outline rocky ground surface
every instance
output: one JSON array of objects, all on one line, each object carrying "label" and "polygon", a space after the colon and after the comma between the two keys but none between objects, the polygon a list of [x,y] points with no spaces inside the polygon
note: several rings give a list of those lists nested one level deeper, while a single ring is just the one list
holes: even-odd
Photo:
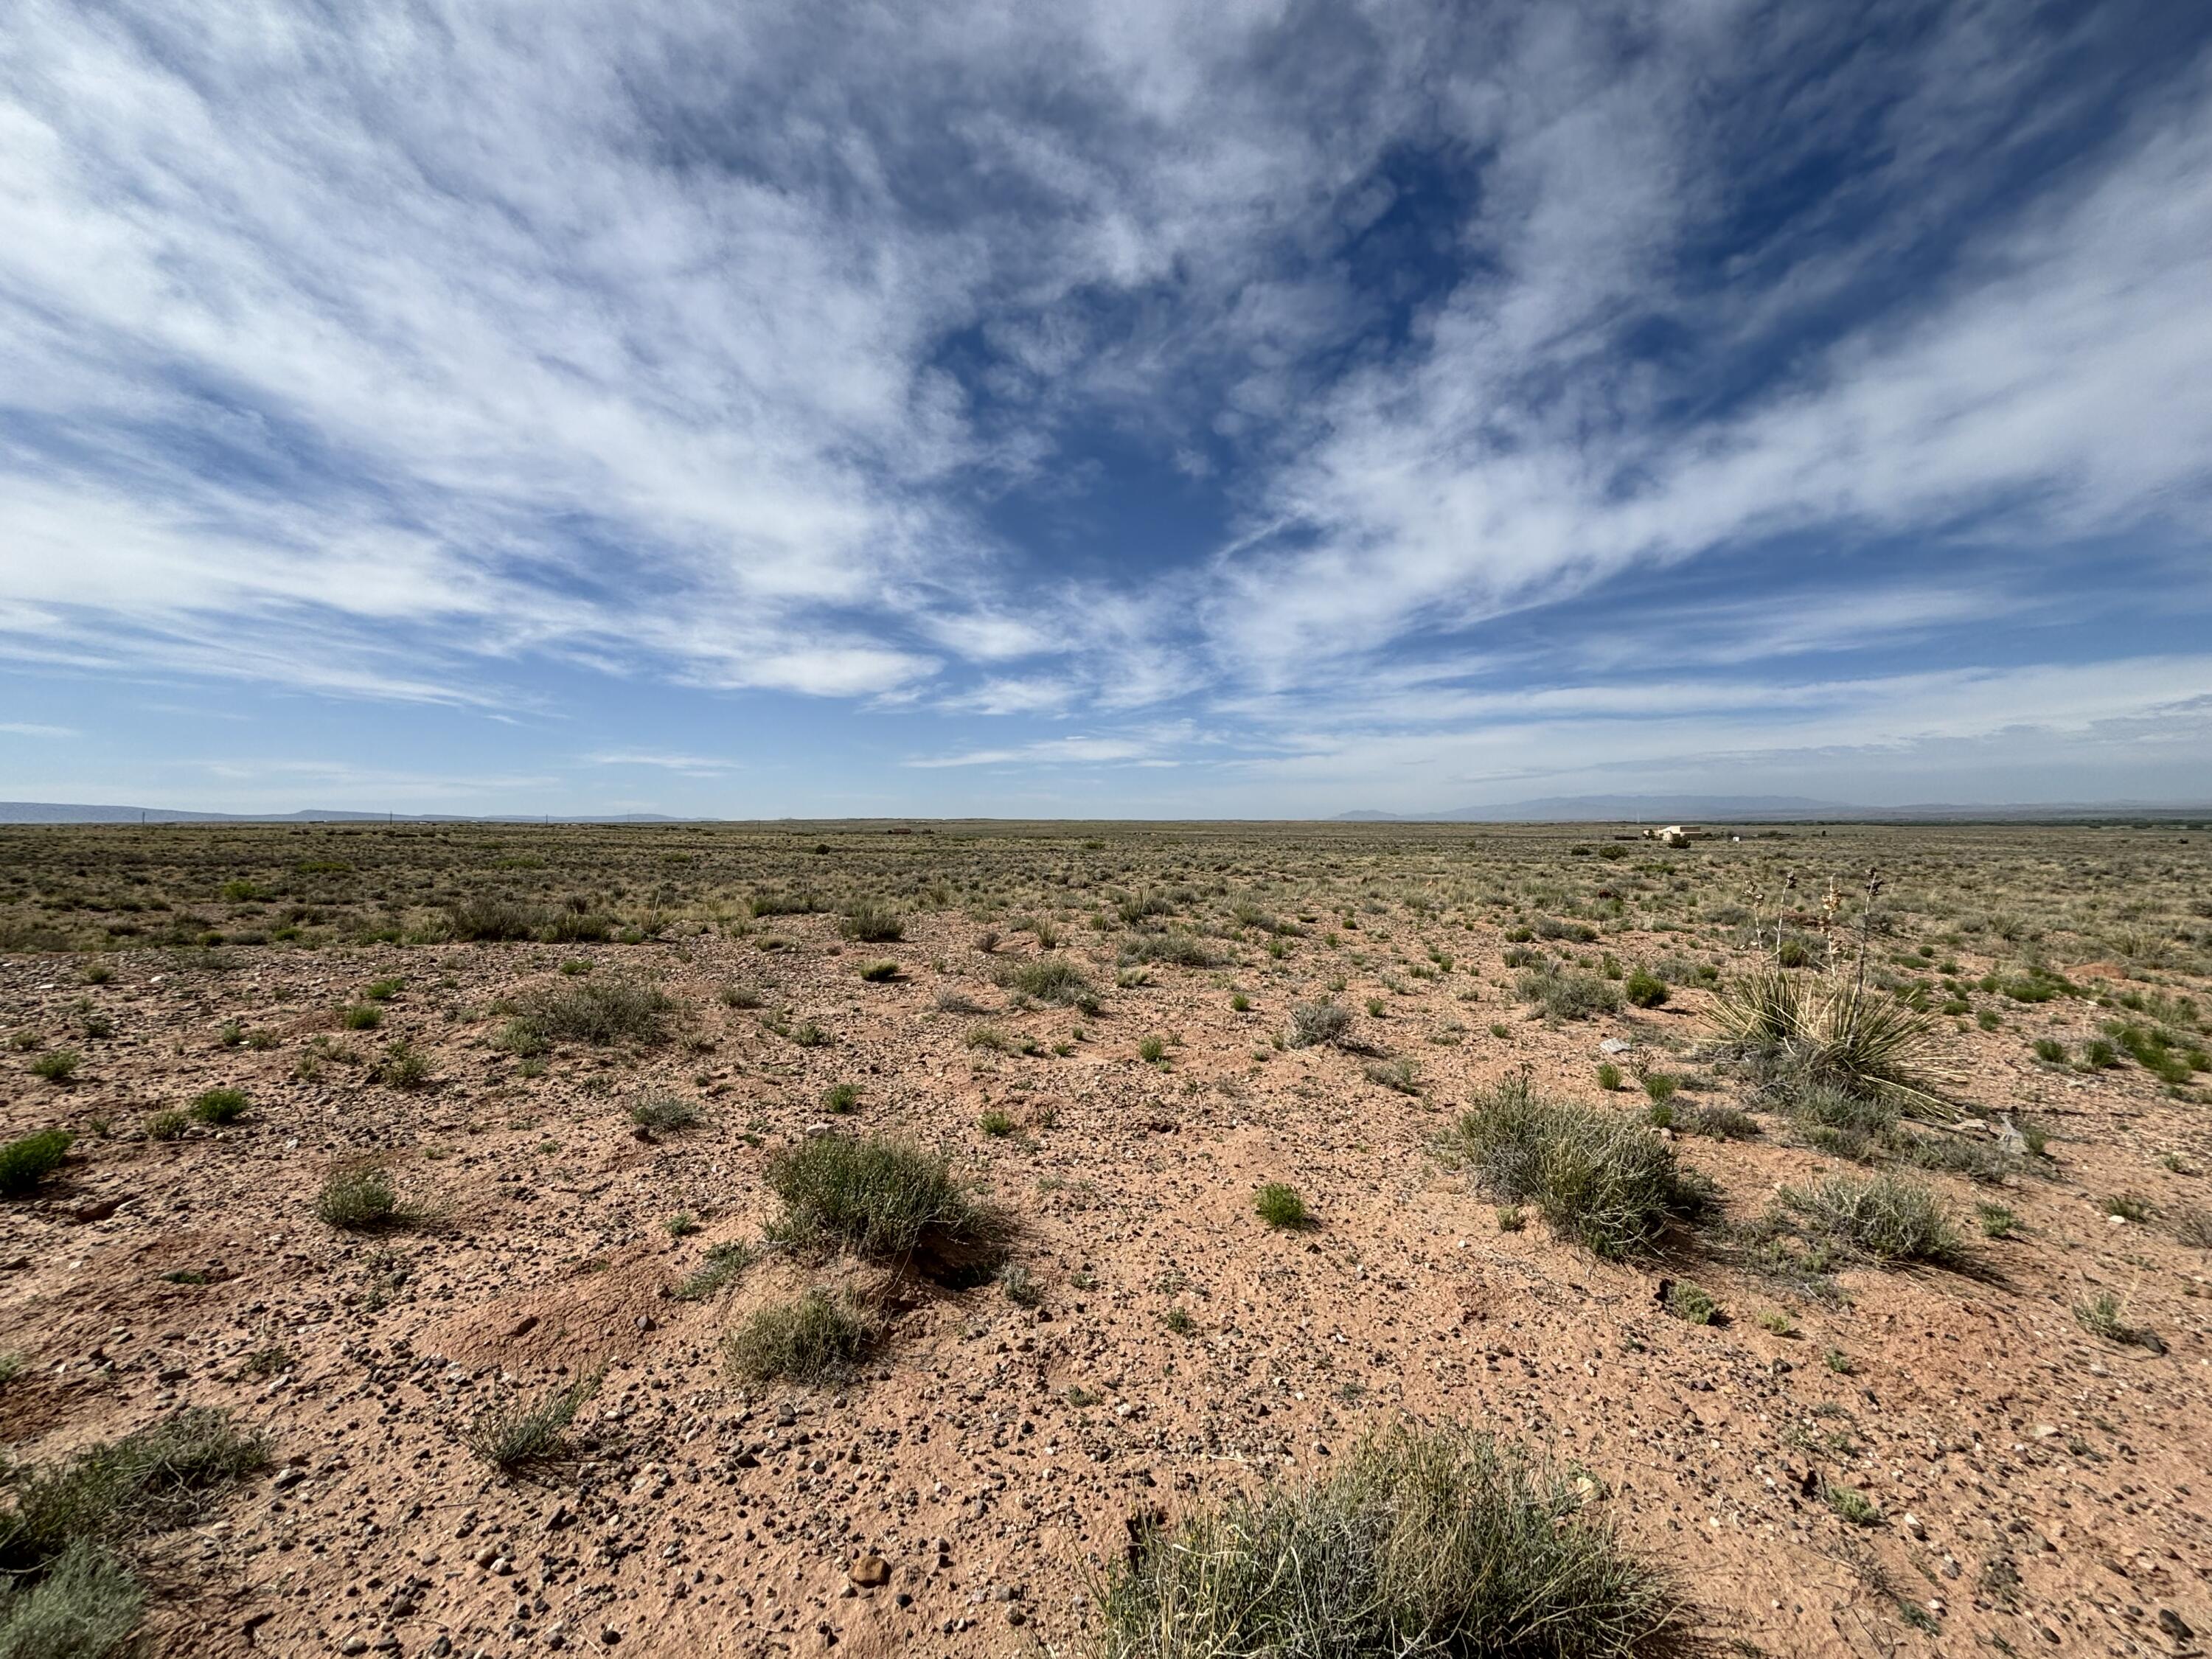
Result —
[{"label": "rocky ground surface", "polygon": [[[1455,927],[1461,973],[1409,983],[1356,1030],[1370,1053],[1270,1048],[1319,952],[1220,971],[1162,968],[1100,1012],[1009,1008],[969,922],[936,914],[894,945],[840,948],[831,917],[778,918],[776,935],[635,945],[233,949],[225,968],[124,951],[96,986],[65,956],[0,960],[0,1023],[64,1035],[91,1012],[109,1026],[70,1084],[13,1079],[0,1127],[79,1129],[70,1163],[38,1196],[0,1209],[0,1346],[22,1363],[0,1393],[0,1431],[18,1457],[50,1458],[186,1403],[224,1406],[272,1437],[276,1464],[151,1556],[153,1647],[173,1654],[959,1654],[1079,1651],[1100,1566],[1126,1547],[1132,1519],[1321,1470],[1381,1414],[1461,1419],[1512,1431],[1575,1466],[1630,1540],[1669,1563],[1717,1641],[1771,1654],[2202,1652],[2212,1633],[2212,1265],[2159,1222],[2207,1201],[2208,1115],[2130,1067],[2092,1075],[2036,1064],[2020,1028],[1958,1033],[1974,1103],[2030,1111],[2055,1131],[2048,1173],[1991,1188],[1933,1176],[1970,1235],[1975,1203],[1998,1198],[2020,1218],[2012,1237],[1975,1240],[1973,1272],[1845,1270],[1829,1297],[1765,1278],[1710,1243],[1638,1267],[1599,1262],[1532,1223],[1516,1232],[1434,1149],[1455,1106],[1519,1066],[1553,1093],[1641,1106],[1594,1083],[1600,1051],[1670,1056],[1706,1032],[1705,993],[1582,1023],[1531,1021],[1504,986],[1497,934]],[[767,1258],[711,1299],[670,1296],[714,1243],[760,1234],[769,1154],[824,1124],[823,1091],[849,1080],[861,1096],[836,1130],[890,1130],[943,1146],[1021,1223],[1016,1249],[1042,1300],[879,1280],[896,1317],[867,1374],[836,1389],[749,1390],[732,1380],[720,1343],[748,1307],[850,1267]],[[653,977],[686,1001],[675,1042],[652,1051],[562,1049],[534,1077],[497,1045],[496,999],[556,975],[563,960]],[[515,1479],[491,1473],[463,1443],[479,1410],[605,1368],[567,1461]],[[1680,1143],[1736,1216],[1757,1213],[1778,1184],[1837,1168],[1771,1121],[1758,1139]],[[365,1238],[321,1225],[313,1199],[332,1160],[368,1152],[386,1161],[417,1224]],[[250,1097],[236,1123],[148,1139],[142,1120],[219,1084]],[[626,1108],[648,1090],[696,1099],[700,1127],[641,1139]],[[432,1059],[434,1080],[404,1090],[372,1080],[368,1061],[398,1037]],[[2091,1336],[2071,1310],[2110,1289],[2154,1346]],[[1668,1278],[1694,1278],[1729,1315],[1710,1327],[1668,1317],[1656,1294]],[[1257,1183],[1296,1183],[1316,1224],[1272,1231],[1252,1210]],[[384,976],[404,981],[374,1032],[341,1031],[335,1013]],[[2036,1013],[2062,1038],[2094,1035],[2097,1010],[2065,1000]],[[1368,1079],[1374,1052],[1419,1060],[1417,1095]],[[1871,1500],[1875,1524],[1847,1522],[1823,1495],[1840,1486]],[[802,1048],[771,1027],[776,1010],[829,1036]],[[898,960],[899,980],[860,983],[861,956]],[[971,1047],[985,1024],[1039,1052]],[[2144,1200],[2148,1220],[2110,1218],[2112,1194]],[[718,1001],[729,984],[760,988],[766,1010]],[[1346,1004],[1384,993],[1354,972]]]}]

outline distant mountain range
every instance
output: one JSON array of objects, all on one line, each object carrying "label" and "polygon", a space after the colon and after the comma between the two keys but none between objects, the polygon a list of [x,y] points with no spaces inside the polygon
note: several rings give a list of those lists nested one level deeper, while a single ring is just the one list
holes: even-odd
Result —
[{"label": "distant mountain range", "polygon": [[[345,823],[404,822],[411,823],[495,822],[546,823],[546,815],[403,814],[310,809],[287,813],[213,813],[131,806],[0,801],[0,823],[33,824],[40,823]],[[558,822],[611,823],[678,822],[665,814],[635,813],[602,816],[552,815]]]},{"label": "distant mountain range", "polygon": [[[1330,821],[1343,823],[1433,823],[1437,822],[1672,823],[1826,822],[1984,822],[2143,818],[2212,821],[2212,805],[2130,801],[1992,805],[1929,804],[1876,808],[1790,796],[1599,795],[1546,798],[1425,813],[1348,811]],[[412,814],[310,809],[285,813],[216,813],[125,805],[0,801],[0,824],[406,823],[641,823],[744,820],[684,819],[655,812],[608,815],[532,814]]]},{"label": "distant mountain range", "polygon": [[2132,801],[2003,805],[1918,804],[1888,807],[1871,807],[1791,796],[1599,795],[1547,798],[1431,812],[1398,814],[1362,810],[1338,815],[1338,822],[1419,822],[1640,823],[1644,823],[1794,822],[1911,822],[2005,821],[2124,817],[2194,818],[2212,817],[2212,804],[2184,805]]}]

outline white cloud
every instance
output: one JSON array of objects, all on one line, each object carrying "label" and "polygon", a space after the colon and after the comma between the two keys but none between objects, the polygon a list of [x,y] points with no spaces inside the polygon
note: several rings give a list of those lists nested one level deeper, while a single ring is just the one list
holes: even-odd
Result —
[{"label": "white cloud", "polygon": [[584,757],[590,765],[612,767],[639,767],[664,769],[694,777],[720,776],[737,769],[734,763],[726,759],[652,750],[614,750],[593,753]]},{"label": "white cloud", "polygon": [[[1392,365],[1352,379],[1320,412],[1321,441],[1285,465],[1267,501],[1275,523],[1311,537],[1313,544],[1285,553],[1261,543],[1225,560],[1212,631],[1234,662],[1275,684],[1309,672],[1316,659],[1380,648],[1417,625],[1457,625],[1583,588],[1636,562],[1679,561],[1729,544],[1814,527],[1845,536],[1941,529],[1965,514],[2002,514],[1990,534],[2041,543],[2174,519],[2203,501],[2212,470],[2212,343],[2203,273],[2212,267],[2212,97],[2201,76],[2186,101],[2148,111],[2121,161],[1982,248],[1908,323],[1881,319],[1821,354],[1787,387],[1723,422],[1677,432],[1652,421],[1634,374],[1588,366],[1595,330],[1624,307],[1653,304],[1650,268],[1666,245],[1652,216],[1564,182],[1607,172],[1621,135],[1589,115],[1502,126],[1503,173],[1530,180],[1494,234],[1517,259],[1504,278],[1471,281],[1437,319],[1427,356],[1409,373]],[[1626,165],[1649,170],[1671,136],[1656,121],[1626,150]],[[1552,399],[1547,376],[1573,374],[1577,396]],[[1658,202],[1680,201],[1663,178],[1638,178]]]},{"label": "white cloud", "polygon": [[[0,71],[0,653],[46,674],[225,678],[336,696],[553,712],[538,659],[683,686],[854,700],[869,717],[990,716],[1018,729],[907,763],[921,769],[1174,765],[1195,749],[1364,785],[1362,753],[1442,781],[1634,754],[1626,733],[1680,756],[1995,738],[1993,697],[2049,689],[2172,732],[2195,719],[2116,669],[2117,704],[2065,669],[1963,668],[1954,681],[1794,659],[1942,639],[1955,669],[1978,623],[2066,620],[2044,550],[2148,531],[2193,546],[2212,463],[2212,89],[2200,67],[2131,100],[2122,136],[2050,167],[2101,88],[2049,73],[2072,43],[1970,3],[1901,49],[1872,31],[1847,54],[1829,14],[1739,3],[1296,9],[1273,3],[894,8],[443,4],[336,15],[27,0]],[[1464,643],[1470,626],[1787,534],[1797,562],[1853,539],[1896,535],[1929,549],[1918,575],[1839,598],[1833,581],[1649,605],[1639,626]],[[1120,520],[1103,433],[1236,515],[1209,555]],[[1870,120],[1864,173],[1784,213],[1768,198]],[[721,763],[615,746],[593,759],[696,775]],[[1012,495],[1051,522],[1024,544],[994,512]],[[1434,203],[1410,155],[1455,176]]]},{"label": "white cloud", "polygon": [[932,769],[1000,765],[1094,765],[1134,762],[1157,763],[1159,758],[1153,754],[1153,743],[1144,738],[1096,736],[1073,736],[1010,747],[979,750],[945,756],[910,757],[902,763],[910,768]]}]

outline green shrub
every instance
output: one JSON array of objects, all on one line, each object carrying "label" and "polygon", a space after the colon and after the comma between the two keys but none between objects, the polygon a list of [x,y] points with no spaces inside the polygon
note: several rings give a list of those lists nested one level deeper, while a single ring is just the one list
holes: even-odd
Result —
[{"label": "green shrub", "polygon": [[846,1081],[834,1085],[825,1091],[823,1102],[825,1109],[835,1115],[848,1115],[854,1109],[861,1098],[861,1088],[855,1083]]},{"label": "green shrub", "polygon": [[1399,1425],[1370,1434],[1322,1480],[1305,1486],[1279,1485],[1192,1510],[1172,1529],[1139,1532],[1127,1558],[1110,1569],[1101,1600],[1100,1659],[1395,1659],[1407,1655],[1528,1656],[1531,1659],[1632,1659],[1687,1650],[1680,1606],[1666,1576],[1628,1555],[1569,1477],[1498,1438],[1462,1429]]},{"label": "green shrub", "polygon": [[386,1086],[401,1090],[411,1090],[425,1086],[436,1076],[434,1060],[403,1039],[391,1042],[371,1070],[375,1080]]},{"label": "green shrub", "polygon": [[71,1080],[82,1066],[82,1057],[77,1050],[64,1048],[52,1050],[41,1054],[32,1065],[33,1073],[45,1081],[59,1084]]},{"label": "green shrub", "polygon": [[367,1030],[380,1028],[385,1015],[380,1006],[373,1003],[362,1003],[349,1006],[342,1011],[341,1022],[343,1028],[350,1030]]},{"label": "green shrub", "polygon": [[344,1231],[367,1231],[393,1225],[401,1219],[396,1190],[388,1173],[371,1164],[356,1163],[342,1164],[330,1172],[317,1198],[316,1214],[326,1224]]},{"label": "green shrub", "polygon": [[61,1165],[75,1138],[70,1132],[57,1128],[38,1132],[0,1146],[0,1196],[21,1196],[35,1189],[46,1176]]},{"label": "green shrub", "polygon": [[1963,1259],[1963,1245],[1933,1192],[1924,1185],[1886,1176],[1866,1177],[1837,1175],[1823,1177],[1805,1188],[1784,1186],[1776,1197],[1780,1207],[1802,1218],[1806,1226],[1881,1262],[1920,1261],[1949,1265]]},{"label": "green shrub", "polygon": [[1462,1117],[1447,1139],[1447,1149],[1465,1159],[1492,1195],[1510,1202],[1533,1201],[1553,1228],[1605,1257],[1648,1255],[1670,1222],[1699,1214],[1710,1201],[1709,1188],[1679,1168],[1674,1149],[1644,1122],[1603,1108],[1539,1099],[1526,1073],[1501,1083]]},{"label": "green shrub", "polygon": [[1610,1061],[1600,1062],[1596,1069],[1596,1079],[1600,1088],[1608,1091],[1617,1091],[1622,1086],[1623,1074],[1619,1066]]},{"label": "green shrub", "polygon": [[0,1572],[35,1572],[58,1561],[74,1543],[118,1545],[196,1522],[222,1487],[268,1464],[268,1444],[260,1434],[234,1429],[225,1411],[210,1407],[185,1407],[116,1441],[95,1444],[58,1465],[21,1468],[10,1472],[15,1504],[0,1520]]},{"label": "green shrub", "polygon": [[1830,1486],[1824,1489],[1824,1499],[1839,1517],[1852,1525],[1868,1527],[1875,1526],[1880,1520],[1880,1512],[1872,1502],[1855,1489]]},{"label": "green shrub", "polygon": [[1627,1000],[1634,1006],[1642,1008],[1656,1008],[1668,1001],[1670,993],[1669,988],[1664,980],[1644,969],[1638,969],[1628,976],[1623,988]]},{"label": "green shrub", "polygon": [[204,1091],[194,1099],[190,1108],[191,1115],[197,1121],[211,1125],[229,1124],[241,1115],[248,1104],[245,1092],[235,1088],[220,1087]]},{"label": "green shrub", "polygon": [[1166,1054],[1166,1039],[1154,1034],[1140,1039],[1138,1044],[1138,1056],[1146,1063],[1158,1064],[1164,1059]]},{"label": "green shrub", "polygon": [[1683,1280],[1666,1282],[1663,1306],[1674,1316],[1695,1326],[1709,1326],[1723,1321],[1723,1310],[1712,1297],[1695,1283]]},{"label": "green shrub", "polygon": [[497,1401],[485,1407],[471,1422],[463,1437],[472,1454],[486,1463],[505,1473],[561,1458],[568,1449],[566,1432],[582,1407],[598,1389],[603,1374],[596,1370],[546,1391],[533,1400]]},{"label": "green shrub", "polygon": [[1257,1213],[1271,1227],[1280,1229],[1296,1229],[1306,1226],[1311,1218],[1306,1202],[1294,1187],[1284,1182],[1271,1182],[1261,1186],[1255,1193],[1255,1204]]},{"label": "green shrub", "polygon": [[167,1141],[182,1138],[191,1121],[185,1112],[172,1109],[155,1112],[148,1115],[143,1123],[144,1133],[150,1140]]},{"label": "green shrub", "polygon": [[981,1114],[977,1122],[983,1133],[993,1138],[1002,1138],[1012,1135],[1018,1126],[1012,1117],[1004,1111],[994,1109]]},{"label": "green shrub", "polygon": [[851,1297],[812,1287],[794,1301],[763,1307],[750,1316],[726,1340],[726,1354],[732,1370],[747,1381],[811,1382],[848,1376],[872,1350],[880,1334],[877,1322]]},{"label": "green shrub", "polygon": [[629,1115],[634,1125],[648,1133],[679,1131],[695,1127],[702,1121],[696,1104],[675,1094],[656,1093],[643,1097],[631,1105]]},{"label": "green shrub", "polygon": [[1742,1110],[1724,1105],[1694,1106],[1676,1112],[1675,1126],[1678,1131],[1718,1139],[1746,1139],[1757,1137],[1760,1132],[1759,1123]]},{"label": "green shrub", "polygon": [[896,979],[900,973],[900,964],[896,960],[884,959],[863,963],[857,970],[858,977],[866,982],[875,983],[888,982]]},{"label": "green shrub", "polygon": [[766,1173],[769,1185],[783,1203],[785,1212],[770,1228],[770,1236],[803,1248],[843,1248],[865,1257],[880,1260],[916,1260],[941,1271],[996,1263],[1002,1257],[1006,1224],[1003,1217],[971,1198],[952,1177],[948,1159],[885,1138],[826,1135],[793,1144],[769,1159]]}]

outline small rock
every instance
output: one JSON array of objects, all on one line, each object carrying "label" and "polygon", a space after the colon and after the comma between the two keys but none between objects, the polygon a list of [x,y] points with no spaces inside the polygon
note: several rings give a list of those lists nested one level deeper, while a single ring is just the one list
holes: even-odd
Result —
[{"label": "small rock", "polygon": [[1908,1511],[1901,1517],[1900,1525],[1908,1534],[1916,1539],[1924,1540],[1926,1534],[1924,1523],[1914,1514]]},{"label": "small rock", "polygon": [[2194,1635],[2193,1629],[2179,1614],[2170,1608],[2161,1608],[2156,1621],[2160,1632],[2176,1643],[2191,1641]]},{"label": "small rock", "polygon": [[368,1643],[365,1638],[356,1633],[348,1637],[339,1644],[338,1651],[343,1655],[360,1655],[368,1651]]},{"label": "small rock", "polygon": [[1608,1054],[1615,1054],[1626,1052],[1633,1047],[1632,1042],[1616,1037],[1608,1037],[1602,1040],[1598,1045],[1601,1052]]},{"label": "small rock", "polygon": [[854,1584],[866,1588],[878,1587],[887,1583],[890,1577],[890,1566],[881,1556],[871,1554],[860,1558],[854,1563],[849,1571],[849,1577]]}]

